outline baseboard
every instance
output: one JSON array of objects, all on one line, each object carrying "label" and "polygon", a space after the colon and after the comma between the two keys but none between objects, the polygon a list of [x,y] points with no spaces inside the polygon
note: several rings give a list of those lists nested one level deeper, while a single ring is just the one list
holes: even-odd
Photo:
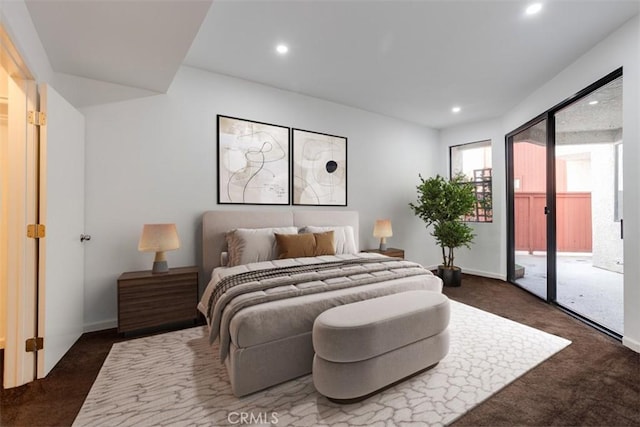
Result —
[{"label": "baseboard", "polygon": [[627,337],[623,337],[622,340],[623,345],[638,353],[640,353],[640,342],[637,341],[633,339]]},{"label": "baseboard", "polygon": [[507,279],[506,275],[478,270],[473,269],[463,268],[462,271],[463,273],[477,276],[495,279],[506,281]]},{"label": "baseboard", "polygon": [[[506,282],[507,278],[506,275],[499,274],[495,273],[472,269],[462,268],[462,273],[467,274],[483,277],[501,280]],[[426,266],[425,268],[432,271],[437,270],[438,266],[434,265],[435,266]]]},{"label": "baseboard", "polygon": [[84,325],[84,331],[85,333],[90,332],[100,331],[102,330],[116,328],[117,326],[117,319],[113,319],[111,320],[99,322],[96,322]]}]

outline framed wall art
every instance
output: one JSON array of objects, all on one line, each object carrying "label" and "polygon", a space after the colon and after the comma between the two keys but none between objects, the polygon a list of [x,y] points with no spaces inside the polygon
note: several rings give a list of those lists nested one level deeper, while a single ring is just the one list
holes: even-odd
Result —
[{"label": "framed wall art", "polygon": [[293,181],[293,205],[332,206],[347,206],[347,137],[342,137],[297,129],[293,129],[292,133]]},{"label": "framed wall art", "polygon": [[220,115],[217,118],[218,204],[255,204],[286,205],[290,204],[290,157],[289,153],[290,129],[286,127]]}]

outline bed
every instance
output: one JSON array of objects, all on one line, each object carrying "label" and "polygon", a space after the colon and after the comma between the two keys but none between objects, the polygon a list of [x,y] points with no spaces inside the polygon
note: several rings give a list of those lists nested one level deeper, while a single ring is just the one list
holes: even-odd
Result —
[{"label": "bed", "polygon": [[[207,320],[211,342],[220,342],[220,357],[226,366],[233,392],[237,396],[243,396],[306,374],[310,374],[314,355],[311,336],[313,322],[320,313],[335,306],[409,290],[428,290],[442,292],[442,280],[417,264],[372,253],[359,253],[359,218],[357,212],[344,210],[336,211],[299,210],[295,211],[226,211],[205,211],[202,224],[203,240],[203,269],[209,281],[197,306]],[[254,235],[270,232],[286,235],[308,232],[319,239],[329,232],[334,244],[335,254],[277,259],[276,254],[259,250],[263,240],[252,240]],[[238,250],[233,234],[248,233],[250,237],[243,241],[249,249]],[[253,258],[240,258],[237,253],[250,253]],[[231,235],[227,244],[227,232]]]}]

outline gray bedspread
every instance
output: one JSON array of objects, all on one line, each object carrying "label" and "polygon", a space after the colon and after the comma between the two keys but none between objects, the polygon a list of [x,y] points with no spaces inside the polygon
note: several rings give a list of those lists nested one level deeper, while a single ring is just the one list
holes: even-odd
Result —
[{"label": "gray bedspread", "polygon": [[225,360],[228,354],[230,340],[229,325],[234,315],[246,308],[265,303],[285,299],[390,281],[417,276],[433,276],[431,272],[414,262],[385,257],[374,254],[363,253],[348,255],[289,259],[250,264],[236,267],[216,269],[199,305],[199,309],[206,315],[210,329],[209,339],[212,343],[219,337],[221,360]]}]

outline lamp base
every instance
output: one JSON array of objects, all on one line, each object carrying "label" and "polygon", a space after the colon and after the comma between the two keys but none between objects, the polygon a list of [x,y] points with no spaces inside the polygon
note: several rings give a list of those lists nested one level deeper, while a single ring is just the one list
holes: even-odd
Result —
[{"label": "lamp base", "polygon": [[152,274],[157,274],[168,273],[169,271],[168,265],[166,260],[162,261],[154,261],[152,269]]},{"label": "lamp base", "polygon": [[387,250],[387,246],[386,242],[382,242],[381,240],[379,247],[379,251],[383,252]]}]

